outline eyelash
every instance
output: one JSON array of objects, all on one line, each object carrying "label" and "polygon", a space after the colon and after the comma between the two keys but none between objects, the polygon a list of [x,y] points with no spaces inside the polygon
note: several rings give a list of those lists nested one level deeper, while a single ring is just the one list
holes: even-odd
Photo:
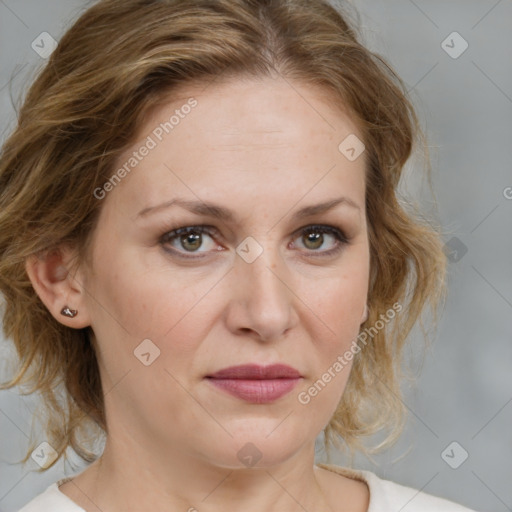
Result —
[{"label": "eyelash", "polygon": [[[181,258],[190,260],[203,258],[205,256],[185,256],[182,252],[175,249],[169,249],[165,247],[166,243],[179,237],[190,233],[197,234],[201,234],[205,233],[213,238],[217,230],[211,226],[201,225],[196,226],[189,226],[173,229],[165,233],[160,239],[160,243],[166,251]],[[344,232],[334,226],[322,225],[309,225],[299,230],[298,236],[303,236],[313,232],[319,232],[325,234],[329,234],[334,236],[338,242],[335,248],[325,251],[321,251],[309,250],[313,253],[319,252],[312,257],[328,257],[336,255],[342,250],[344,246],[349,244],[350,240],[345,236]]]}]

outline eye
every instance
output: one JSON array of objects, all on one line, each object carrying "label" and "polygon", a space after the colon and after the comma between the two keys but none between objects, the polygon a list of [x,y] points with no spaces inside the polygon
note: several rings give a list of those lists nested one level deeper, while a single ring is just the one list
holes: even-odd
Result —
[{"label": "eye", "polygon": [[[185,253],[194,254],[205,254],[212,251],[220,251],[219,246],[213,239],[216,229],[211,226],[197,225],[199,226],[189,226],[183,227],[166,232],[159,241],[166,251],[183,258],[197,258],[202,256],[189,256]],[[322,225],[312,225],[304,228],[300,231],[298,239],[303,240],[302,244],[305,248],[305,250],[315,257],[325,257],[332,256],[338,253],[349,241],[342,231],[334,226]],[[327,250],[318,250],[326,243],[326,236],[332,240],[332,248]],[[204,247],[205,235],[211,242]],[[200,251],[201,247],[206,250]]]},{"label": "eye", "polygon": [[[336,227],[324,225],[312,225],[301,230],[299,238],[300,240],[304,240],[303,244],[308,251],[319,254],[313,254],[313,256],[327,257],[338,253],[349,241],[342,231]],[[323,246],[326,238],[326,234],[334,240],[334,245],[331,249],[320,251],[316,250]]]},{"label": "eye", "polygon": [[[169,251],[174,253],[183,251],[195,253],[200,252],[208,252],[208,247],[206,251],[197,251],[203,244],[204,235],[206,235],[212,240],[214,229],[208,226],[188,226],[170,231],[164,234],[160,241],[163,245],[170,243],[171,247],[175,248]],[[212,243],[209,250],[217,244]]]}]

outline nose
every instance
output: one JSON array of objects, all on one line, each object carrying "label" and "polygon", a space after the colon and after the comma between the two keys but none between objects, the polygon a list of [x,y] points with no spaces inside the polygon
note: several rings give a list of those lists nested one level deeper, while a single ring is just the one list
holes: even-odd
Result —
[{"label": "nose", "polygon": [[298,299],[291,280],[291,276],[277,250],[266,248],[255,260],[249,263],[242,257],[237,256],[234,263],[234,268],[230,275],[230,299],[228,309],[227,320],[231,332],[250,332],[256,337],[264,341],[274,341],[281,338],[299,322],[296,307]]}]

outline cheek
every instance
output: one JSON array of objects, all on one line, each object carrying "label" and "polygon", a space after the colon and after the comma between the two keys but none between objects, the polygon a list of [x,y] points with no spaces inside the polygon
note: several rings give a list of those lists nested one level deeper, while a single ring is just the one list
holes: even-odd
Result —
[{"label": "cheek", "polygon": [[315,321],[316,328],[314,333],[310,334],[317,347],[318,363],[316,368],[315,381],[320,380],[316,387],[318,393],[323,395],[318,402],[325,401],[324,407],[334,410],[343,392],[352,367],[354,354],[357,347],[357,338],[361,328],[361,321],[367,294],[367,270],[359,267],[351,271],[342,272],[338,278],[328,280],[324,285],[320,287],[321,293],[315,293],[308,303],[314,304],[311,309],[321,321]]},{"label": "cheek", "polygon": [[340,341],[345,338],[346,334],[358,330],[367,298],[367,288],[368,284],[367,271],[361,268],[355,268],[351,271],[341,271],[338,275],[329,277],[322,281],[317,281],[314,286],[303,290],[305,301],[311,309],[323,323],[333,339]]},{"label": "cheek", "polygon": [[127,334],[134,340],[153,336],[157,341],[165,338],[166,333],[179,328],[181,323],[185,322],[188,315],[207,293],[210,286],[188,271],[173,270],[156,248],[146,251],[136,247],[125,247],[117,245],[119,249],[115,252],[105,252],[97,257],[102,262],[95,278],[95,297],[98,303],[94,309],[115,330],[122,329],[124,338]]},{"label": "cheek", "polygon": [[158,270],[144,271],[144,267],[134,254],[115,257],[116,265],[105,265],[98,271],[97,280],[101,285],[97,290],[94,331],[98,340],[102,373],[105,390],[116,389],[107,395],[110,411],[131,411],[142,410],[165,417],[173,411],[190,407],[190,398],[180,384],[185,385],[184,375],[192,374],[194,357],[200,342],[206,335],[207,326],[204,300],[213,284],[202,283],[194,285],[183,273]]}]

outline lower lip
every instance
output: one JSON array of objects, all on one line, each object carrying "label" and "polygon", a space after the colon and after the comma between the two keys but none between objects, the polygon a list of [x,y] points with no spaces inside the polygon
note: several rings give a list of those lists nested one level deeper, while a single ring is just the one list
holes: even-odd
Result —
[{"label": "lower lip", "polygon": [[259,380],[227,379],[223,379],[207,378],[213,385],[236,397],[252,403],[268,403],[274,401],[290,392],[299,382],[300,378],[290,378]]}]

